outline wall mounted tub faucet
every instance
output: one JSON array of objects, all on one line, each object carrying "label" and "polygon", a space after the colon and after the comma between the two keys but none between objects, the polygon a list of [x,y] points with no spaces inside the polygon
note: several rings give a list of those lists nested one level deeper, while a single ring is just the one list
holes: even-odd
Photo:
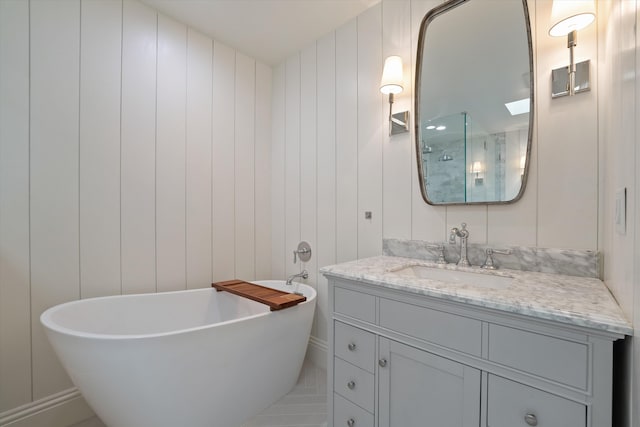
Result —
[{"label": "wall mounted tub faucet", "polygon": [[[293,285],[292,280],[299,277],[303,279],[308,279],[309,275],[306,269],[301,272],[296,274],[291,275],[287,278],[286,285],[291,286]],[[299,295],[303,295],[302,293],[298,291],[298,286],[296,281],[296,286],[293,293]]]},{"label": "wall mounted tub faucet", "polygon": [[296,278],[300,277],[303,279],[308,279],[309,275],[308,276],[308,272],[306,269],[301,272],[296,274],[294,274],[292,275],[287,278],[286,285],[291,286],[292,284],[293,279]]},{"label": "wall mounted tub faucet", "polygon": [[451,229],[449,239],[449,244],[456,244],[456,236],[460,238],[460,258],[456,265],[461,266],[470,266],[467,256],[467,243],[469,236],[469,232],[466,228],[466,223],[462,223],[460,229],[455,227]]}]

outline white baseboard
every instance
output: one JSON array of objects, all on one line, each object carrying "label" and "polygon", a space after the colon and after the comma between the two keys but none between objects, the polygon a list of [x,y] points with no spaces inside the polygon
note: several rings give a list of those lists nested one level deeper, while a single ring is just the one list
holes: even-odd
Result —
[{"label": "white baseboard", "polygon": [[36,401],[2,413],[0,413],[0,427],[68,427],[94,416],[93,412],[89,407],[80,393],[76,388],[71,388]]},{"label": "white baseboard", "polygon": [[309,340],[306,357],[309,360],[317,366],[326,370],[327,366],[327,353],[328,349],[327,342],[319,339],[313,336],[311,336]]}]

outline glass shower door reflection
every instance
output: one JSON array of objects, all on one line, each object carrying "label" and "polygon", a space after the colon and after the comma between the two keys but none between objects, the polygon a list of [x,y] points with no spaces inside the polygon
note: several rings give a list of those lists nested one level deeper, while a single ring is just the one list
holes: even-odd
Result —
[{"label": "glass shower door reflection", "polygon": [[467,201],[466,144],[467,136],[469,132],[466,113],[462,112],[431,120],[426,123],[421,131],[422,138],[421,145],[421,158],[427,196],[434,203],[463,203]]}]

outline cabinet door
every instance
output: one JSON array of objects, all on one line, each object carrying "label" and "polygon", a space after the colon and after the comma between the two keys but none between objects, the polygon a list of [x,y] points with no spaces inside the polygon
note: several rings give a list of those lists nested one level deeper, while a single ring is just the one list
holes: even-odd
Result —
[{"label": "cabinet door", "polygon": [[480,371],[421,350],[384,338],[380,338],[379,389],[379,427],[478,427],[480,418],[480,400],[481,380]]}]

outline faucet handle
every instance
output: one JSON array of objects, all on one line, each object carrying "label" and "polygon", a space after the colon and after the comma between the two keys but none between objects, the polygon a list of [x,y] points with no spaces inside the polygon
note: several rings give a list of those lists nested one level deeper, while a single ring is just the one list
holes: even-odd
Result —
[{"label": "faucet handle", "polygon": [[456,243],[456,237],[459,230],[455,227],[451,229],[449,237],[449,244],[452,245]]},{"label": "faucet handle", "polygon": [[438,260],[435,262],[438,264],[446,264],[448,263],[445,258],[445,248],[444,244],[440,244],[437,248],[439,252]]},{"label": "faucet handle", "polygon": [[493,249],[488,247],[485,251],[486,255],[486,259],[484,263],[481,268],[490,270],[494,270],[498,268],[495,264],[493,258],[493,254],[509,255],[512,253],[510,249],[500,250]]},{"label": "faucet handle", "polygon": [[427,245],[428,248],[437,249],[438,251],[438,258],[436,262],[436,264],[448,264],[448,263],[445,258],[445,248],[444,244],[431,244]]},{"label": "faucet handle", "polygon": [[468,238],[470,234],[468,230],[467,229],[467,224],[463,222],[462,224],[461,222],[461,228],[458,235],[462,238]]},{"label": "faucet handle", "polygon": [[459,230],[457,227],[453,227],[450,231],[449,240],[449,244],[453,244],[452,245],[456,243],[456,236],[458,236],[462,238],[467,238],[469,237],[469,233],[466,227],[467,225],[465,222],[461,223],[461,227]]},{"label": "faucet handle", "polygon": [[508,255],[512,254],[512,251],[509,249],[500,250],[488,248],[495,254]]},{"label": "faucet handle", "polygon": [[443,244],[427,244],[426,247],[432,249],[436,249],[439,251],[438,258],[436,262],[438,264],[448,264],[448,263],[445,258],[445,245]]},{"label": "faucet handle", "polygon": [[295,264],[298,258],[303,262],[308,262],[311,257],[311,246],[305,241],[301,241],[296,250],[293,251],[294,258],[293,259],[293,263]]}]

